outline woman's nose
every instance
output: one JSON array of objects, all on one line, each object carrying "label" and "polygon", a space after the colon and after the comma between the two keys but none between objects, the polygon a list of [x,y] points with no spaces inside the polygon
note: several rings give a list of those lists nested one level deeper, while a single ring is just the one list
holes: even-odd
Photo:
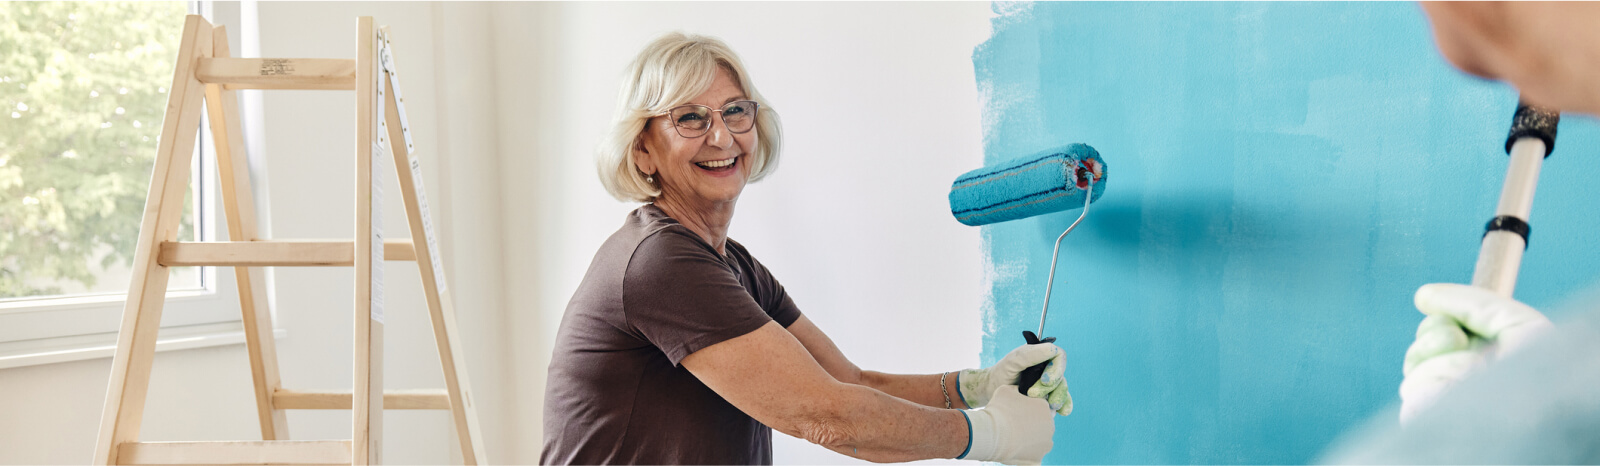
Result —
[{"label": "woman's nose", "polygon": [[725,149],[731,146],[733,139],[731,133],[727,131],[727,127],[721,118],[712,118],[712,126],[707,135],[707,139],[708,143],[716,147]]}]

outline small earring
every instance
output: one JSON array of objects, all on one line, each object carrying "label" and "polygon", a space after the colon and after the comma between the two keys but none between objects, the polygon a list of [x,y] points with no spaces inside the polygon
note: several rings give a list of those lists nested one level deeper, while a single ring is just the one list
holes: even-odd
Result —
[{"label": "small earring", "polygon": [[654,184],[655,182],[653,175],[647,175],[647,183]]}]

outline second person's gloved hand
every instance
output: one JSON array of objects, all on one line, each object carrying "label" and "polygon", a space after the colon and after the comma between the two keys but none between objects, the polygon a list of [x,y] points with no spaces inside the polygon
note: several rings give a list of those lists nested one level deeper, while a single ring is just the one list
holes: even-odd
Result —
[{"label": "second person's gloved hand", "polygon": [[1401,422],[1405,423],[1432,403],[1443,392],[1477,368],[1515,351],[1550,328],[1552,324],[1543,314],[1525,304],[1476,287],[1458,284],[1428,284],[1419,288],[1414,298],[1417,309],[1427,315],[1417,330],[1416,339],[1407,352],[1403,369],[1405,378],[1400,387],[1401,407]]},{"label": "second person's gloved hand", "polygon": [[1014,349],[993,366],[981,369],[967,369],[958,373],[959,394],[969,407],[978,408],[986,406],[998,387],[1018,384],[1019,375],[1024,369],[1043,362],[1049,362],[1038,382],[1029,389],[1028,396],[1046,400],[1052,410],[1062,415],[1069,415],[1073,408],[1071,397],[1064,379],[1065,353],[1060,347],[1051,343],[1024,345]]}]

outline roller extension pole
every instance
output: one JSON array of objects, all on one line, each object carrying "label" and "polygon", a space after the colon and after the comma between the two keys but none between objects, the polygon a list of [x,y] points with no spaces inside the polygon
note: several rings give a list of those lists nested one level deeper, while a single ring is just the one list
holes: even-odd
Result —
[{"label": "roller extension pole", "polygon": [[[1058,259],[1061,241],[1080,224],[1087,214],[1091,200],[1094,186],[1092,174],[1087,177],[1088,187],[1084,189],[1085,199],[1083,210],[1080,215],[1056,240],[1052,255],[1052,260],[1044,296],[1044,302],[1037,334],[1024,331],[1025,342],[1030,345],[1056,342],[1056,337],[1042,337],[1047,315],[1050,298]],[[1018,385],[1019,391],[1022,395],[1026,396],[1029,389],[1040,380],[1048,360],[1027,368],[1019,373]]]},{"label": "roller extension pole", "polygon": [[1528,222],[1542,162],[1553,150],[1559,117],[1558,112],[1519,103],[1506,144],[1510,160],[1495,215],[1486,226],[1471,285],[1485,289],[1507,298],[1512,297],[1523,254],[1529,243],[1530,226]]}]

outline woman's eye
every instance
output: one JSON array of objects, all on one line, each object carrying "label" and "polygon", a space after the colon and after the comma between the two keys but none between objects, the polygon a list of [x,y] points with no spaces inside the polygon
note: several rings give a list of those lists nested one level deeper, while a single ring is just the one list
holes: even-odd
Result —
[{"label": "woman's eye", "polygon": [[741,115],[741,114],[745,113],[745,109],[741,106],[733,106],[724,110],[724,115],[731,116]]},{"label": "woman's eye", "polygon": [[680,116],[677,120],[679,123],[696,122],[703,120],[703,118],[701,115],[694,113],[690,113]]}]

